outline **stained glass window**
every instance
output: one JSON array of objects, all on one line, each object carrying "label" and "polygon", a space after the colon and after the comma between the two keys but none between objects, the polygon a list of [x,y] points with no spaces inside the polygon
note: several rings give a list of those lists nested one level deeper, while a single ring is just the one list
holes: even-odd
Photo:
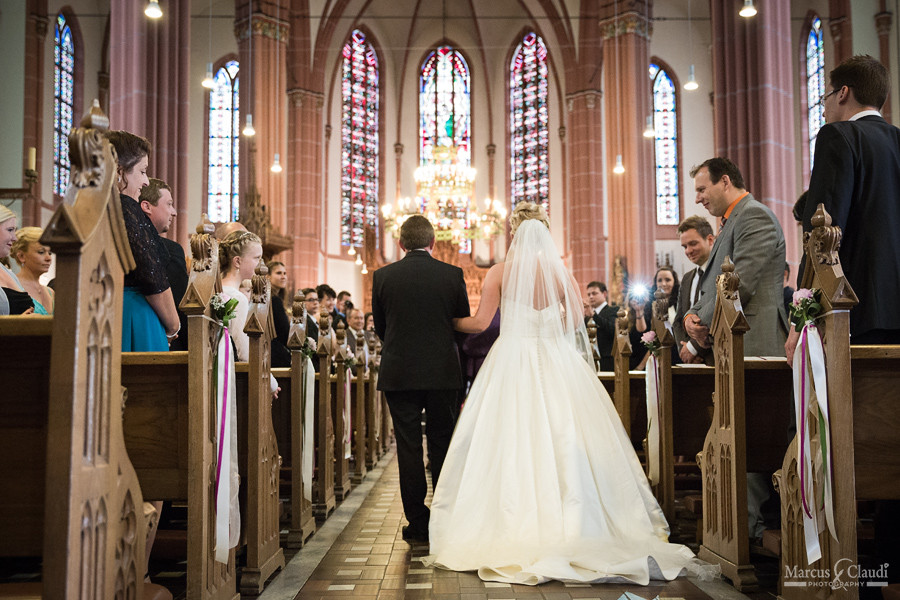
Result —
[{"label": "stained glass window", "polygon": [[212,222],[224,222],[237,220],[239,216],[239,77],[239,63],[231,59],[214,74],[214,86],[209,93],[208,182],[207,213]]},{"label": "stained glass window", "polygon": [[825,93],[824,51],[822,26],[820,18],[816,16],[812,22],[806,45],[806,65],[809,149],[810,165],[810,172],[812,169],[815,145],[815,141],[820,128],[825,124],[824,107],[821,101]]},{"label": "stained glass window", "polygon": [[678,169],[676,88],[670,75],[658,65],[652,63],[649,68],[653,102],[653,117],[655,132],[654,150],[655,154],[656,196],[656,220],[658,225],[677,225],[680,221],[679,178]]},{"label": "stained glass window", "polygon": [[[453,152],[435,152],[439,148],[455,148],[455,159],[450,159],[457,167],[469,167],[471,163],[470,134],[471,115],[470,98],[470,73],[465,59],[456,49],[442,45],[429,54],[422,66],[420,80],[420,165],[425,166],[447,163],[446,156],[453,156]],[[439,198],[431,199],[441,204],[441,218],[437,229],[448,228],[468,229],[470,224],[468,207],[473,198],[457,198],[451,200]],[[471,252],[471,245],[469,239],[461,239],[459,246],[460,252]],[[420,198],[423,203],[430,199]]]},{"label": "stained glass window", "polygon": [[55,28],[54,108],[54,138],[53,193],[63,197],[69,183],[71,166],[69,159],[68,136],[73,125],[75,82],[75,48],[72,32],[64,16],[61,12],[57,17]]},{"label": "stained glass window", "polygon": [[509,93],[510,97],[510,133],[512,200],[513,206],[521,201],[540,203],[549,211],[549,138],[547,49],[541,38],[532,32],[525,35],[515,52],[510,67]]},{"label": "stained glass window", "polygon": [[345,246],[361,246],[364,241],[365,225],[376,226],[378,213],[378,165],[379,73],[377,56],[373,47],[362,31],[354,30],[343,49],[342,84],[342,111],[341,242]]}]

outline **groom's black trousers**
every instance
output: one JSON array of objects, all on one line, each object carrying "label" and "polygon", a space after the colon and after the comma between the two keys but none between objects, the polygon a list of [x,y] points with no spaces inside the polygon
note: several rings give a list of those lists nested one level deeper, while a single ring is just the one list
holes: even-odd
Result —
[{"label": "groom's black trousers", "polygon": [[397,446],[401,496],[406,517],[412,527],[421,532],[427,532],[430,513],[424,502],[427,494],[427,485],[424,465],[421,423],[423,408],[426,414],[426,432],[428,443],[428,455],[432,476],[432,485],[436,486],[458,415],[458,390],[410,390],[406,391],[384,391],[392,417]]}]

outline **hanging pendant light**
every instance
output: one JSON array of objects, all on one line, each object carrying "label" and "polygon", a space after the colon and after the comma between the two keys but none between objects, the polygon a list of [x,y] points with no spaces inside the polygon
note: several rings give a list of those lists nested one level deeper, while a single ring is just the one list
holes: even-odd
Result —
[{"label": "hanging pendant light", "polygon": [[255,136],[256,132],[253,126],[253,119],[252,114],[247,114],[245,126],[242,131],[242,134],[246,137],[251,137]]},{"label": "hanging pendant light", "polygon": [[646,124],[645,129],[643,132],[643,137],[650,139],[656,137],[656,133],[653,120],[653,116],[649,115],[646,119]]},{"label": "hanging pendant light", "polygon": [[366,263],[363,263],[361,271],[361,275],[362,273],[364,275],[368,273],[368,271]]},{"label": "hanging pendant light", "polygon": [[689,78],[687,82],[683,86],[685,90],[692,91],[697,90],[699,87],[695,77],[695,69],[692,63],[689,70]]},{"label": "hanging pendant light", "polygon": [[625,170],[622,160],[622,155],[618,154],[616,158],[616,163],[612,171],[616,174],[624,174]]},{"label": "hanging pendant light", "polygon": [[358,254],[357,254],[355,262],[356,265],[362,265],[363,263],[360,255]]},{"label": "hanging pendant light", "polygon": [[354,246],[351,245],[348,251],[348,255],[352,256],[357,254]]},{"label": "hanging pendant light", "polygon": [[757,14],[757,9],[755,8],[753,0],[744,0],[743,6],[739,12],[739,15],[744,18],[751,18]]},{"label": "hanging pendant light", "polygon": [[212,90],[215,86],[215,82],[213,78],[212,68],[213,68],[212,63],[208,63],[206,74],[205,78],[202,80],[201,84],[204,88]]},{"label": "hanging pendant light", "polygon": [[145,8],[144,12],[147,17],[154,19],[158,19],[162,17],[163,13],[159,4],[158,0],[149,0]]},{"label": "hanging pendant light", "polygon": [[274,155],[274,159],[273,163],[270,168],[270,171],[274,173],[281,173],[283,169],[280,163],[280,156],[277,151]]}]

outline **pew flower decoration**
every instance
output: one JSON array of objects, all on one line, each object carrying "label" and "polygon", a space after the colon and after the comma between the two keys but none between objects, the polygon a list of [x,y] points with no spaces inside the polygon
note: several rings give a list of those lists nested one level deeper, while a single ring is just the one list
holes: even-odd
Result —
[{"label": "pew flower decoration", "polygon": [[316,355],[316,343],[311,337],[307,337],[304,341],[300,349],[301,354],[303,354],[306,359],[313,360]]},{"label": "pew flower decoration", "polygon": [[652,355],[658,357],[660,352],[661,346],[656,334],[654,330],[649,330],[641,336],[641,341],[643,344]]},{"label": "pew flower decoration", "polygon": [[348,354],[348,355],[343,361],[343,366],[345,369],[352,370],[357,366],[357,362],[355,358],[352,354]]},{"label": "pew flower decoration", "polygon": [[796,331],[801,332],[805,324],[813,322],[821,311],[821,305],[819,301],[820,295],[820,291],[816,289],[801,288],[794,292],[790,306],[791,312],[792,322]]},{"label": "pew flower decoration", "polygon": [[211,298],[210,303],[217,319],[222,322],[225,327],[228,327],[229,323],[236,315],[235,310],[238,304],[238,300],[230,297],[226,294],[220,292],[216,294]]}]

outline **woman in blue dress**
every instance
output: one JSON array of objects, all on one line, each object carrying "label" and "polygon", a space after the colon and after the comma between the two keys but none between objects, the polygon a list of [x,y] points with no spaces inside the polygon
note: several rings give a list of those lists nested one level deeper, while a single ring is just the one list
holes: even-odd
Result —
[{"label": "woman in blue dress", "polygon": [[180,323],[167,276],[158,232],[138,203],[141,188],[150,184],[147,175],[150,147],[149,140],[125,131],[107,131],[106,136],[117,152],[117,183],[127,235],[136,266],[131,272],[125,275],[124,286],[122,342],[122,351],[168,351],[168,338],[172,339],[178,334]]}]

